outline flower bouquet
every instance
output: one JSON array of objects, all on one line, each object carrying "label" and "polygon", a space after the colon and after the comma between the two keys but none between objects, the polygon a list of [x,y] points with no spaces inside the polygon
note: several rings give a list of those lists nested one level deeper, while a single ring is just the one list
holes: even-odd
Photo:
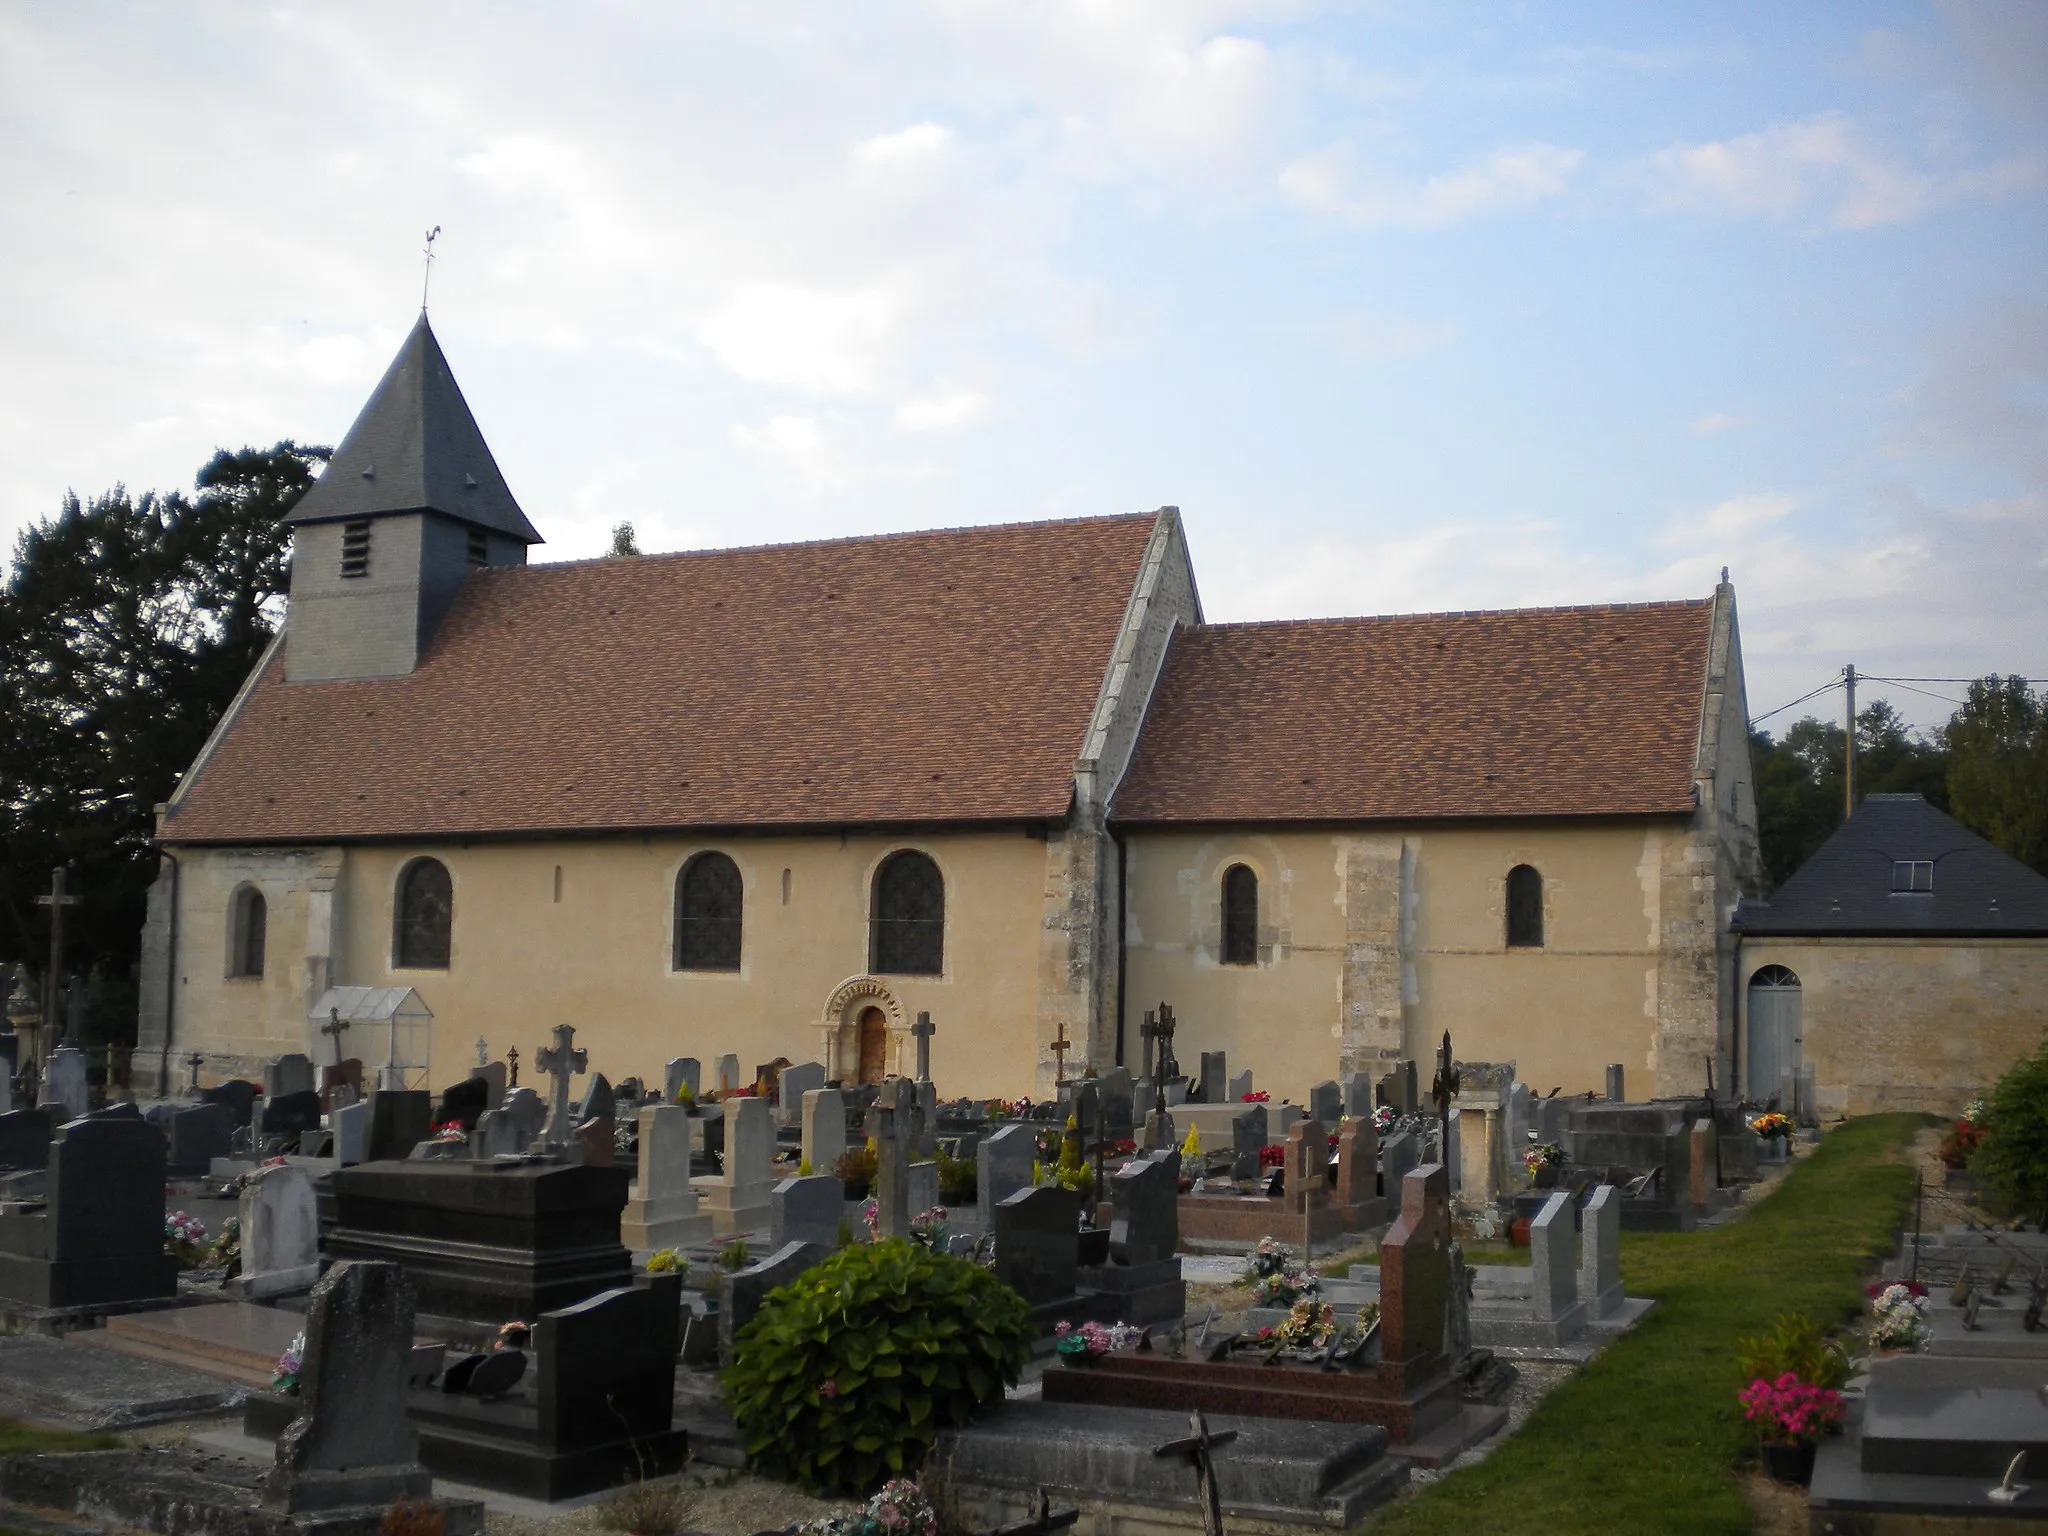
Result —
[{"label": "flower bouquet", "polygon": [[1965,1117],[1956,1121],[1944,1135],[1938,1147],[1938,1155],[1945,1168],[1959,1171],[1966,1168],[1972,1155],[1985,1137],[1985,1127]]},{"label": "flower bouquet", "polygon": [[1526,1170],[1538,1188],[1554,1187],[1558,1173],[1566,1163],[1566,1155],[1562,1146],[1555,1143],[1539,1143],[1529,1147],[1522,1155]]},{"label": "flower bouquet", "polygon": [[299,1394],[299,1377],[303,1367],[305,1348],[305,1333],[300,1331],[278,1358],[274,1366],[270,1385],[273,1392],[294,1396]]},{"label": "flower bouquet", "polygon": [[205,1261],[208,1247],[208,1232],[204,1222],[197,1217],[181,1210],[168,1214],[165,1219],[165,1252],[176,1259],[181,1268],[193,1268]]},{"label": "flower bouquet", "polygon": [[1293,1307],[1298,1303],[1317,1294],[1321,1284],[1314,1270],[1304,1267],[1289,1269],[1262,1277],[1252,1287],[1252,1305],[1263,1307]]},{"label": "flower bouquet", "polygon": [[1759,1115],[1750,1122],[1750,1130],[1766,1139],[1789,1140],[1794,1124],[1789,1117],[1781,1113],[1773,1111]]},{"label": "flower bouquet", "polygon": [[1382,1105],[1372,1111],[1376,1134],[1382,1136],[1390,1132],[1398,1117],[1392,1106]]},{"label": "flower bouquet", "polygon": [[1063,1365],[1073,1368],[1091,1367],[1117,1346],[1110,1327],[1088,1320],[1077,1328],[1065,1321],[1055,1327],[1055,1349]]},{"label": "flower bouquet", "polygon": [[948,1237],[948,1210],[942,1206],[934,1206],[924,1211],[912,1219],[909,1229],[909,1235],[912,1241],[935,1252],[944,1252]]},{"label": "flower bouquet", "polygon": [[1739,1395],[1746,1419],[1759,1427],[1765,1470],[1778,1481],[1804,1483],[1811,1477],[1815,1448],[1820,1438],[1841,1422],[1845,1412],[1839,1391],[1806,1383],[1789,1370],[1774,1380],[1756,1378]]},{"label": "flower bouquet", "polygon": [[1872,1299],[1873,1323],[1867,1340],[1872,1349],[1884,1351],[1914,1351],[1928,1337],[1930,1329],[1925,1317],[1930,1305],[1924,1287],[1901,1282],[1889,1285]]},{"label": "flower bouquet", "polygon": [[1252,1090],[1244,1093],[1241,1097],[1241,1102],[1263,1104],[1270,1102],[1270,1096],[1268,1092],[1263,1090]]},{"label": "flower bouquet", "polygon": [[1270,1144],[1259,1148],[1258,1159],[1259,1167],[1264,1170],[1284,1167],[1286,1150],[1284,1145]]},{"label": "flower bouquet", "polygon": [[791,1536],[938,1536],[938,1521],[933,1504],[915,1481],[898,1477],[888,1482],[870,1498],[862,1509],[848,1514],[823,1517],[789,1528]]}]

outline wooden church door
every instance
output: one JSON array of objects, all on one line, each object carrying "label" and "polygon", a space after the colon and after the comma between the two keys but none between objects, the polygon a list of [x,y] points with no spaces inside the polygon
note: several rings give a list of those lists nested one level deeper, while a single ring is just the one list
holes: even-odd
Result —
[{"label": "wooden church door", "polygon": [[888,1031],[885,1013],[879,1007],[870,1007],[863,1010],[859,1019],[859,1081],[865,1083],[880,1083],[886,1075],[887,1062]]}]

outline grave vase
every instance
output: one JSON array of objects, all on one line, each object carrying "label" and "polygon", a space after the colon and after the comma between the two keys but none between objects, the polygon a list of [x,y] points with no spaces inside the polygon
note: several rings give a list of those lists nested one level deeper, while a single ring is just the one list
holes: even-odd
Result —
[{"label": "grave vase", "polygon": [[1077,1263],[1083,1266],[1097,1266],[1107,1263],[1110,1257],[1110,1229],[1106,1227],[1084,1227],[1079,1230],[1079,1240],[1077,1250]]},{"label": "grave vase", "polygon": [[1557,1186],[1559,1170],[1553,1165],[1545,1165],[1536,1170],[1532,1176],[1533,1187],[1540,1189],[1553,1189]]},{"label": "grave vase", "polygon": [[1804,1486],[1811,1481],[1817,1450],[1816,1444],[1778,1444],[1766,1443],[1761,1446],[1762,1465],[1766,1474],[1781,1483]]}]

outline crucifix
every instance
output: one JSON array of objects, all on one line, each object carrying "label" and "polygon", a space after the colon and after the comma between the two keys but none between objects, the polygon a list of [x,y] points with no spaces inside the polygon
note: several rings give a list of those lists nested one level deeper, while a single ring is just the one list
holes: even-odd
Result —
[{"label": "crucifix", "polygon": [[1177,1063],[1172,1054],[1176,1021],[1171,1006],[1162,1001],[1157,1010],[1157,1018],[1154,1029],[1157,1051],[1153,1072],[1155,1110],[1163,1116],[1167,1112],[1166,1083],[1168,1077],[1178,1075]]},{"label": "crucifix", "polygon": [[916,1042],[916,1076],[919,1083],[930,1082],[930,1040],[937,1030],[928,1011],[920,1011],[910,1031]]},{"label": "crucifix", "polygon": [[64,909],[81,904],[81,898],[67,892],[67,871],[61,865],[52,872],[50,893],[36,897],[36,904],[49,907],[51,911],[51,942],[49,971],[45,983],[45,1021],[49,1039],[56,1040],[62,1034],[62,990],[59,978],[62,974],[64,938]]},{"label": "crucifix", "polygon": [[1432,1101],[1437,1105],[1441,1135],[1441,1157],[1447,1162],[1450,1156],[1448,1130],[1451,1101],[1459,1090],[1461,1076],[1454,1063],[1450,1033],[1447,1029],[1443,1035],[1431,1092]]},{"label": "crucifix", "polygon": [[480,1067],[489,1065],[488,1043],[485,1037],[479,1036],[475,1043],[475,1047],[477,1055],[477,1065]]},{"label": "crucifix", "polygon": [[553,1045],[538,1049],[535,1059],[537,1069],[551,1078],[551,1112],[542,1136],[549,1146],[567,1146],[572,1138],[573,1128],[570,1101],[571,1075],[586,1072],[588,1064],[588,1050],[573,1046],[575,1027],[562,1023],[553,1030]]},{"label": "crucifix", "polygon": [[508,1074],[508,1087],[518,1087],[519,1055],[515,1046],[508,1050],[507,1058]]},{"label": "crucifix", "polygon": [[1066,1037],[1064,1019],[1059,1024],[1056,1037],[1049,1047],[1056,1059],[1055,1086],[1066,1078],[1065,1065],[1065,1058],[1072,1044]]},{"label": "crucifix", "polygon": [[188,1094],[196,1094],[199,1088],[199,1071],[205,1059],[201,1053],[194,1051],[184,1058],[184,1063],[188,1069],[188,1079],[187,1090]]},{"label": "crucifix", "polygon": [[1155,1011],[1147,1010],[1140,1031],[1142,1044],[1143,1076],[1148,1081],[1155,1081],[1154,1058],[1154,1046],[1158,1031]]},{"label": "crucifix", "polygon": [[1155,1456],[1177,1456],[1190,1462],[1196,1473],[1198,1502],[1202,1508],[1205,1536],[1223,1536],[1219,1492],[1215,1476],[1213,1451],[1237,1439],[1238,1431],[1210,1432],[1201,1409],[1191,1412],[1192,1435],[1168,1443],[1155,1449]]},{"label": "crucifix", "polygon": [[340,1018],[338,1008],[330,1008],[330,1020],[320,1026],[319,1033],[332,1039],[335,1053],[335,1067],[338,1073],[343,1064],[341,1035],[351,1027],[350,1022]]}]

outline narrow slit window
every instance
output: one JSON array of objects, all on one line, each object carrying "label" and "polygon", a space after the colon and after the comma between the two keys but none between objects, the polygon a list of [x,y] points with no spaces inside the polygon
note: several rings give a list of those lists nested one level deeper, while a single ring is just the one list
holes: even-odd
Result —
[{"label": "narrow slit window", "polygon": [[470,529],[467,535],[467,560],[471,566],[484,566],[488,564],[489,555],[488,536],[482,529]]},{"label": "narrow slit window", "polygon": [[229,975],[233,977],[261,977],[264,971],[267,913],[265,897],[253,887],[244,886],[236,892],[231,905],[231,933]]},{"label": "narrow slit window", "polygon": [[1892,893],[1931,893],[1933,888],[1933,860],[1905,860],[1893,862]]},{"label": "narrow slit window", "polygon": [[1542,880],[1539,871],[1525,864],[1516,866],[1509,872],[1506,883],[1507,907],[1507,946],[1512,947],[1542,947],[1544,943],[1544,909]]},{"label": "narrow slit window", "polygon": [[366,520],[343,524],[340,575],[345,578],[363,578],[368,576],[371,545],[371,523]]},{"label": "narrow slit window", "polygon": [[1226,870],[1222,884],[1222,958],[1222,964],[1251,966],[1257,964],[1258,882],[1255,872],[1246,865],[1236,864]]}]

